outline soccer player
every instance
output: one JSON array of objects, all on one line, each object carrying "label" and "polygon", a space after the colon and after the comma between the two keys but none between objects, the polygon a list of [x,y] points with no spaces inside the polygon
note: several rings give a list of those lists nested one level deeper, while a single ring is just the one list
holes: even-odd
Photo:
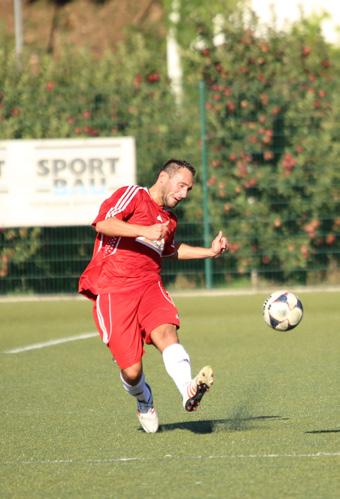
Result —
[{"label": "soccer player", "polygon": [[192,378],[189,355],[179,341],[177,331],[180,325],[177,308],[161,282],[160,271],[162,257],[174,256],[179,259],[216,258],[228,249],[228,243],[221,230],[208,248],[192,246],[174,241],[177,219],[171,209],[187,197],[194,184],[195,168],[186,161],[171,159],[162,166],[155,183],[149,188],[133,185],[120,188],[103,202],[93,225],[97,232],[92,259],[80,277],[78,291],[94,301],[93,314],[100,335],[120,368],[120,378],[124,389],[137,401],[137,416],[144,431],[151,433],[157,432],[159,425],[158,416],[154,406],[152,391],[145,378],[142,362],[144,344],[152,344],[161,352],[166,371],[173,380],[180,392],[185,410],[196,411],[204,394],[213,385],[213,372],[210,366],[203,367],[196,377]]}]

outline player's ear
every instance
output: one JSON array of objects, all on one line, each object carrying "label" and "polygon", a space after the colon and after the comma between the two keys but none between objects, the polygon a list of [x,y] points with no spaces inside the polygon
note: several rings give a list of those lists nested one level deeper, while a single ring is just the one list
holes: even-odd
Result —
[{"label": "player's ear", "polygon": [[163,184],[168,180],[169,176],[167,172],[163,170],[163,171],[160,172],[158,177],[158,181],[162,184]]}]

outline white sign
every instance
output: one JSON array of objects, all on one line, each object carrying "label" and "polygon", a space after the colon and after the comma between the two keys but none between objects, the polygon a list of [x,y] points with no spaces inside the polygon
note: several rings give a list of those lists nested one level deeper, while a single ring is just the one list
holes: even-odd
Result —
[{"label": "white sign", "polygon": [[59,139],[48,140],[22,140],[0,141],[0,227],[88,225],[93,221],[103,200],[111,195],[114,190],[121,186],[135,184],[136,177],[135,142],[131,136],[121,138]]}]

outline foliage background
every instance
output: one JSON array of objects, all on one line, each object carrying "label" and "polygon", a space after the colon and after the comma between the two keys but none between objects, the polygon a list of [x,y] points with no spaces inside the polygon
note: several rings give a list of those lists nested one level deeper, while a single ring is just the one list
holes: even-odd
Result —
[{"label": "foliage background", "polygon": [[[18,66],[11,37],[4,28],[1,32],[0,63],[0,139],[113,136],[130,135],[137,137],[138,182],[150,184],[158,167],[170,157],[185,158],[200,167],[200,146],[198,82],[203,79],[206,83],[209,168],[208,190],[212,232],[223,226],[231,242],[231,251],[228,260],[214,262],[214,271],[221,283],[229,282],[231,277],[256,274],[279,282],[321,282],[337,274],[339,259],[339,167],[338,163],[339,81],[339,50],[324,42],[317,19],[302,19],[289,32],[261,31],[255,16],[232,1],[218,0],[209,11],[201,1],[192,9],[182,2],[181,16],[175,27],[180,42],[184,74],[184,95],[181,105],[177,105],[167,75],[165,30],[172,25],[166,22],[171,6],[169,1],[162,3],[165,15],[155,29],[130,27],[124,39],[112,49],[99,54],[87,48],[65,46],[57,54],[45,53],[27,47]],[[18,265],[29,264],[41,251],[41,229],[23,230],[2,231],[1,272],[3,277],[18,270]],[[202,218],[202,194],[199,180],[190,201],[180,209],[184,223],[197,224],[188,242],[202,243],[199,238]],[[219,27],[223,44],[214,45],[214,17],[221,12]],[[45,255],[43,269],[53,273]],[[76,276],[79,270],[77,266],[72,271]]]}]

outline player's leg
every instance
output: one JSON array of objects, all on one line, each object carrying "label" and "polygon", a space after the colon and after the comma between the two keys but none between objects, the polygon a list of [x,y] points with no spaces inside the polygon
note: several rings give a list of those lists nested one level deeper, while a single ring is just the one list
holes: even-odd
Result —
[{"label": "player's leg", "polygon": [[178,341],[176,327],[172,324],[164,324],[159,326],[152,331],[150,336],[153,343],[162,354],[165,367],[168,374],[173,380],[182,396],[183,404],[184,408],[190,412],[196,410],[200,403],[202,398],[212,385],[214,380],[214,376],[212,368],[208,366],[203,367],[196,376],[192,380],[190,357],[182,345]]},{"label": "player's leg", "polygon": [[153,407],[153,399],[151,389],[149,385],[146,382],[142,367],[142,363],[141,361],[131,366],[120,370],[120,377],[123,387],[127,393],[136,398],[138,406],[138,409],[142,412],[146,412],[149,408]]},{"label": "player's leg", "polygon": [[177,331],[179,325],[179,321],[177,308],[160,282],[146,289],[139,310],[139,314],[140,320],[144,327],[146,332],[146,342],[154,344],[162,354],[166,371],[173,380],[182,396],[184,408],[189,411],[195,410],[198,406],[203,395],[210,388],[213,383],[213,374],[212,369],[208,366],[202,369],[196,377],[192,378],[190,358],[184,347],[179,342]]},{"label": "player's leg", "polygon": [[177,334],[177,327],[173,324],[161,324],[153,329],[149,335],[153,345],[161,352],[166,371],[173,380],[183,398],[186,395],[188,386],[192,380],[191,364],[189,355],[185,349],[179,342]]},{"label": "player's leg", "polygon": [[136,309],[138,305],[138,300],[134,298],[133,294],[129,292],[128,300],[124,299],[124,294],[120,291],[119,293],[112,293],[98,296],[94,309],[94,316],[98,329],[103,340],[109,348],[113,357],[120,368],[120,377],[124,390],[136,399],[137,407],[137,415],[140,422],[145,431],[150,432],[155,432],[158,428],[158,417],[153,405],[153,399],[150,386],[146,382],[142,369],[143,341],[139,325],[136,316]]},{"label": "player's leg", "polygon": [[147,433],[153,433],[157,431],[159,426],[158,416],[153,403],[153,397],[151,389],[147,382],[146,382],[142,367],[142,363],[141,361],[124,369],[121,369],[120,376],[123,387],[125,391],[135,398],[137,403],[137,416],[142,427]]}]

